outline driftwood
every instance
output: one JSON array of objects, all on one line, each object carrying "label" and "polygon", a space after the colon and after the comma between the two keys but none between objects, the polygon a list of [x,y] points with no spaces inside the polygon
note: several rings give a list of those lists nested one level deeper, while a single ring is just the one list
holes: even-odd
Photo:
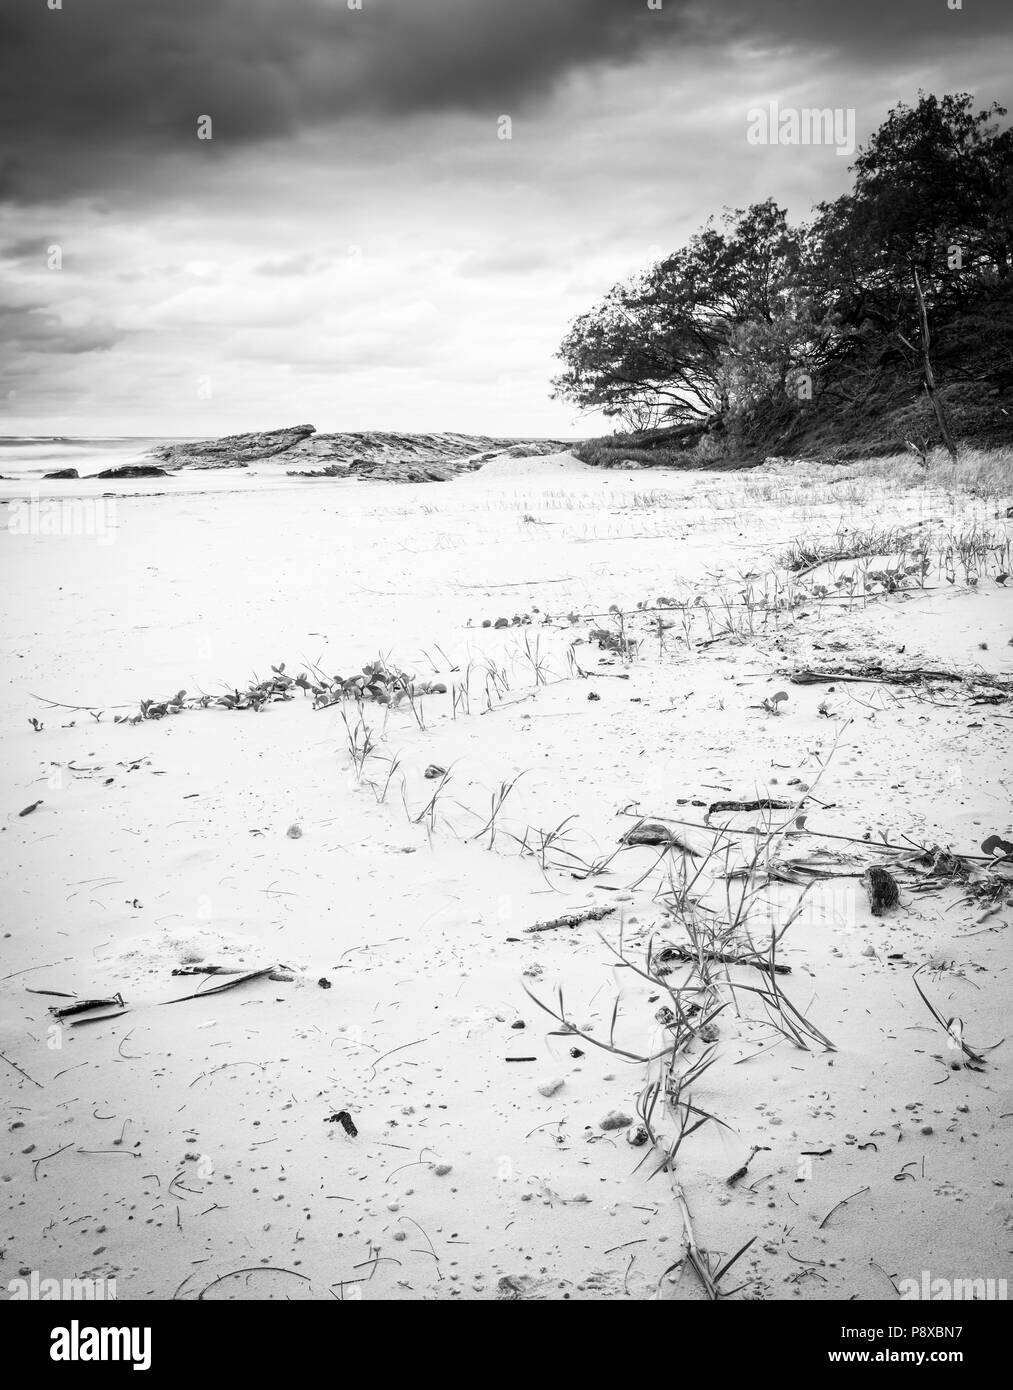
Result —
[{"label": "driftwood", "polygon": [[101,1008],[117,1006],[122,1010],[124,1007],[124,1001],[121,994],[117,993],[113,998],[83,1000],[67,1006],[50,1006],[50,1013],[56,1018],[60,1019]]},{"label": "driftwood", "polygon": [[733,1187],[747,1174],[749,1165],[756,1154],[762,1150],[769,1151],[769,1146],[764,1146],[754,1145],[750,1154],[743,1165],[733,1172],[726,1180],[726,1186]]},{"label": "driftwood", "polygon": [[618,910],[614,907],[604,906],[605,907],[589,908],[565,914],[557,918],[533,924],[525,929],[526,933],[536,933],[561,928],[574,928],[586,921],[597,921],[613,914]]},{"label": "driftwood", "polygon": [[866,666],[844,667],[833,671],[802,668],[785,674],[792,683],[803,685],[844,682],[873,682],[900,685],[916,685],[928,681],[940,681],[983,685],[1013,695],[1013,682],[981,672],[959,672],[929,668],[887,668],[874,664]]},{"label": "driftwood", "polygon": [[736,800],[719,800],[712,803],[708,808],[707,817],[720,812],[774,810],[798,810],[802,803],[792,802],[770,798],[762,798],[755,800],[744,801]]},{"label": "driftwood", "polygon": [[340,1123],[345,1132],[351,1137],[357,1137],[358,1131],[350,1114],[347,1110],[343,1110],[333,1113],[325,1118],[325,1123]]},{"label": "driftwood", "polygon": [[[936,847],[929,849],[909,839],[905,845],[886,840],[874,840],[868,835],[860,838],[836,833],[800,828],[784,827],[781,832],[790,837],[802,837],[826,839],[860,846],[870,851],[925,856],[924,862],[929,863],[929,856],[944,853]],[[722,826],[719,833],[728,836],[760,836],[767,832],[754,826],[740,827]],[[695,829],[714,831],[715,827],[698,822],[672,817],[664,817],[666,822]],[[992,855],[962,853],[959,857],[963,860],[992,866],[995,861]],[[627,811],[620,814],[634,814]]]},{"label": "driftwood", "polygon": [[[731,953],[705,950],[700,953],[704,959],[714,962],[733,965],[751,966],[769,974],[772,970],[769,961],[761,957],[742,957]],[[675,960],[682,963],[693,964],[699,960],[698,953],[685,946],[669,946],[661,950],[656,958],[663,962]],[[773,967],[774,974],[791,974],[791,967],[780,963],[775,963]]]}]

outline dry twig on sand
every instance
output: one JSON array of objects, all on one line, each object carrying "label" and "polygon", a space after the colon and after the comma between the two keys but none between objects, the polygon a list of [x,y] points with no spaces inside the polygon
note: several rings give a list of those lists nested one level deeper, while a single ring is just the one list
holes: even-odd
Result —
[{"label": "dry twig on sand", "polygon": [[854,1198],[871,1190],[869,1185],[851,1194],[836,1204],[827,1214],[819,1224],[818,1229],[822,1229],[834,1214]]},{"label": "dry twig on sand", "polygon": [[42,1084],[37,1081],[32,1077],[17,1064],[12,1061],[4,1053],[0,1053],[0,1059],[26,1079],[39,1088],[43,1088]]},{"label": "dry twig on sand", "polygon": [[606,907],[588,908],[564,914],[554,919],[536,923],[526,928],[525,933],[537,933],[562,928],[574,928],[586,921],[597,921],[613,914],[618,910],[614,907]]}]

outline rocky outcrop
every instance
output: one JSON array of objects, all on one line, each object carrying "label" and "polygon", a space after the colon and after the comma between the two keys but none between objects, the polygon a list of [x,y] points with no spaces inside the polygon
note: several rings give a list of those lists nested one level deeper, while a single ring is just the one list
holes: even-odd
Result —
[{"label": "rocky outcrop", "polygon": [[285,465],[290,477],[339,478],[361,477],[381,481],[410,482],[442,481],[479,467],[488,460],[505,454],[516,457],[550,453],[566,447],[565,441],[472,436],[450,432],[419,434],[377,431],[319,434],[309,425],[207,441],[160,445],[148,453],[171,470],[182,468],[232,468],[265,461]]},{"label": "rocky outcrop", "polygon": [[171,470],[184,467],[197,468],[227,468],[244,467],[253,462],[277,456],[293,448],[316,433],[313,425],[301,425],[264,432],[251,433],[211,440],[160,445],[149,451],[148,456],[160,460]]},{"label": "rocky outcrop", "polygon": [[460,473],[475,470],[491,459],[502,456],[523,457],[552,453],[569,446],[561,440],[523,440],[449,433],[412,434],[373,431],[314,436],[287,452],[279,462],[297,461],[318,467],[288,470],[292,477],[358,477],[375,481],[408,482],[446,481]]},{"label": "rocky outcrop", "polygon": [[288,470],[287,476],[294,477],[305,477],[312,478],[335,477],[347,478],[349,474],[349,467],[343,464],[332,463],[321,469],[299,470]]},{"label": "rocky outcrop", "polygon": [[76,468],[67,468],[48,473],[43,475],[43,480],[78,480],[80,475]]},{"label": "rocky outcrop", "polygon": [[447,481],[458,474],[480,468],[481,460],[473,457],[448,460],[425,460],[393,457],[388,459],[354,460],[348,472],[353,476],[374,481],[405,482],[424,482]]}]

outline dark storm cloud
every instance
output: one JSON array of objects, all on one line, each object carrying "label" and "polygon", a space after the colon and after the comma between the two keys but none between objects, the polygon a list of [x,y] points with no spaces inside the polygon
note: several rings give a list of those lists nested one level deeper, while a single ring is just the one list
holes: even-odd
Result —
[{"label": "dark storm cloud", "polygon": [[[685,0],[664,0],[661,11],[648,9],[647,0],[362,0],[362,10],[349,9],[347,0],[64,0],[62,9],[49,9],[44,0],[5,0],[0,22],[0,125],[8,133],[0,164],[0,196],[32,200],[126,183],[156,156],[176,150],[214,161],[240,146],[286,136],[354,114],[390,119],[461,108],[489,115],[513,114],[573,72],[600,63],[616,65],[660,48],[716,52],[727,42],[749,40],[768,51],[811,50],[861,54],[863,65],[907,58],[927,45],[957,48],[1008,28],[1008,0],[973,0],[964,11],[949,11],[943,0],[854,0],[816,5],[795,0],[737,0],[694,7]],[[205,113],[213,118],[214,140],[198,145],[195,121]]]},{"label": "dark storm cloud", "polygon": [[[349,9],[346,0],[68,0],[55,12],[39,0],[6,0],[0,23],[0,121],[9,138],[0,166],[0,192],[29,198],[116,180],[124,174],[123,161],[176,149],[216,158],[239,145],[285,135],[353,113],[407,114],[470,107],[496,114],[546,89],[568,68],[599,59],[622,60],[659,35],[646,6],[627,0],[363,0],[361,10]],[[196,118],[206,113],[213,117],[214,138],[201,150],[196,142]]]},{"label": "dark storm cloud", "polygon": [[[480,432],[561,434],[574,426],[569,409],[547,398],[564,327],[618,281],[682,242],[711,212],[774,194],[796,217],[847,187],[847,162],[828,150],[754,146],[746,141],[747,109],[757,102],[855,108],[858,139],[867,138],[897,99],[914,100],[918,89],[1002,94],[1006,0],[966,0],[963,12],[935,0],[664,0],[660,13],[644,0],[364,0],[361,13],[342,0],[61,0],[0,1],[0,294],[0,404],[26,433],[228,433],[277,424],[278,400],[322,428],[465,428]],[[511,144],[495,139],[499,114],[516,120]],[[213,117],[214,140],[197,142],[197,117]],[[213,406],[197,390],[207,378],[216,382]],[[60,274],[49,263],[53,243],[64,252]]]},{"label": "dark storm cloud", "polygon": [[72,355],[110,350],[123,335],[103,326],[66,326],[44,304],[26,305],[0,304],[0,338],[11,355],[43,351],[49,354]]}]

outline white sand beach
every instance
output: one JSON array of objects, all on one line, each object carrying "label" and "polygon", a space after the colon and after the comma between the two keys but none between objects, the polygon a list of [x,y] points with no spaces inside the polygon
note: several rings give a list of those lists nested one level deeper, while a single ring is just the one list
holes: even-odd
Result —
[{"label": "white sand beach", "polygon": [[[705,1299],[691,1241],[712,1273],[751,1241],[719,1286],[739,1298],[894,1299],[909,1279],[1009,1276],[1012,1239],[1009,900],[997,872],[983,898],[987,838],[1012,839],[1010,697],[981,702],[1013,673],[1010,523],[999,498],[919,479],[916,463],[704,472],[593,470],[564,454],[495,460],[445,483],[410,485],[288,478],[279,465],[124,482],[2,482],[5,906],[0,957],[0,1081],[5,1101],[1,1286],[32,1269],[114,1281],[119,1298]],[[132,723],[143,701],[243,689],[279,668],[348,677],[376,660],[447,690],[389,710],[369,700],[319,708],[303,688],[256,711],[193,707]],[[685,912],[704,925],[739,918],[738,946],[775,958],[790,974],[724,963],[704,990],[691,962],[656,973],[664,946],[687,946]],[[711,1060],[672,1106],[658,1099],[646,1144],[630,1144],[673,1035],[667,988],[684,986],[700,1027],[677,1056],[675,1077]],[[788,547],[878,531],[893,536],[884,553],[790,571]],[[938,673],[916,685],[873,679],[792,683],[798,668],[829,672],[868,664]],[[873,862],[896,875],[900,904],[874,917],[860,875]],[[640,819],[668,822],[690,850],[620,843]],[[978,858],[971,881],[914,862],[921,846]],[[812,1029],[793,1038],[755,986],[773,981]],[[762,840],[782,874],[727,879]],[[716,801],[785,799],[790,811],[711,812]],[[267,974],[212,994],[235,976],[172,974],[200,964]],[[357,775],[340,710],[373,742]],[[56,1021],[50,1008],[120,996],[121,1005]],[[608,910],[572,928],[529,930],[564,914]]]}]

